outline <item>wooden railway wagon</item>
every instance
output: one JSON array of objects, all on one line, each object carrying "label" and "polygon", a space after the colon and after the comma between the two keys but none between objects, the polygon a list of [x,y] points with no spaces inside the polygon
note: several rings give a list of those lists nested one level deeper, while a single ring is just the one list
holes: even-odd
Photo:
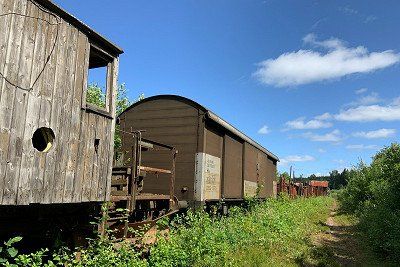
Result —
[{"label": "wooden railway wagon", "polygon": [[[0,0],[0,213],[1,233],[12,233],[10,227],[19,225],[26,229],[24,222],[30,220],[30,231],[35,231],[33,227],[34,223],[42,224],[45,217],[50,216],[61,221],[75,211],[92,209],[91,203],[99,203],[109,200],[111,175],[113,156],[113,145],[115,121],[115,104],[118,69],[118,57],[123,51],[119,48],[49,0]],[[106,97],[105,108],[96,107],[87,103],[86,96],[89,69],[106,67]]]},{"label": "wooden railway wagon", "polygon": [[[170,95],[159,95],[147,98],[134,104],[119,116],[121,130],[128,133],[141,130],[143,137],[174,146],[178,152],[176,161],[175,184],[174,195],[181,201],[186,201],[192,205],[197,203],[236,202],[243,200],[245,196],[253,196],[257,194],[261,198],[269,197],[274,195],[274,184],[278,157],[263,147],[203,106],[189,99],[180,96]],[[156,194],[169,194],[168,180],[156,175],[147,175],[142,192]],[[147,165],[165,169],[169,167],[170,161],[167,154],[161,152],[150,156],[143,155],[142,162]],[[129,134],[122,134],[122,153],[130,154],[133,140]]]}]

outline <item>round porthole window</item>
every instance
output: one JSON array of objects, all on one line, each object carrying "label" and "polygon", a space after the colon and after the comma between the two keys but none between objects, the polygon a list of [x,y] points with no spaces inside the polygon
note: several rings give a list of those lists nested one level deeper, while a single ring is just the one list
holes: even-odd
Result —
[{"label": "round porthole window", "polygon": [[32,139],[32,143],[34,148],[41,152],[48,152],[51,148],[54,142],[55,136],[55,135],[52,129],[45,127],[41,127],[34,132]]}]

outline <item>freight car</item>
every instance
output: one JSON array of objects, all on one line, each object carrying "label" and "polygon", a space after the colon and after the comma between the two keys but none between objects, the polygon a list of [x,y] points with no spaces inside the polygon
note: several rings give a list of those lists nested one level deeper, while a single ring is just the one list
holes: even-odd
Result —
[{"label": "freight car", "polygon": [[288,181],[282,176],[277,186],[277,192],[282,193],[288,194],[292,198],[299,196],[307,197],[316,196],[324,196],[328,194],[329,185],[329,181],[317,181],[313,180],[305,182],[294,182]]},{"label": "freight car", "polygon": [[[178,200],[188,202],[190,206],[198,206],[220,202],[225,204],[241,202],[246,197],[257,196],[263,199],[274,195],[274,184],[278,157],[254,141],[205,107],[187,98],[174,95],[160,95],[147,98],[134,104],[118,117],[122,134],[122,148],[121,152],[127,155],[128,166],[134,140],[130,133],[140,131],[142,132],[143,137],[172,145],[179,153],[176,163],[174,194]],[[147,174],[142,192],[152,194],[169,195],[169,179],[162,179],[154,174]],[[169,153],[161,152],[150,155],[143,155],[143,164],[167,170],[170,166]]]},{"label": "freight car", "polygon": [[[67,237],[83,219],[86,223],[90,214],[94,214],[100,203],[109,200],[112,163],[115,120],[115,104],[118,70],[118,57],[123,51],[119,48],[49,0],[0,0],[0,225],[0,239],[8,236],[36,234],[38,238],[50,235],[49,231],[62,228]],[[103,107],[92,106],[85,100],[89,69],[104,68],[106,73],[106,100]],[[46,228],[46,233],[38,229]]]}]

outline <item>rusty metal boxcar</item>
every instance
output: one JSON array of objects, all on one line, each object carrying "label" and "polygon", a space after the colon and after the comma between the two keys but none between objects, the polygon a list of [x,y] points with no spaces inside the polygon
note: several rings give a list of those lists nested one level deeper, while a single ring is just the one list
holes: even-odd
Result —
[{"label": "rusty metal boxcar", "polygon": [[[98,34],[49,0],[0,0],[0,194],[0,205],[27,205],[33,203],[68,203],[99,202],[108,200],[109,194],[112,164],[118,60],[122,50]],[[107,87],[105,108],[94,107],[86,103],[86,92],[88,77],[88,68],[107,67]]]},{"label": "rusty metal boxcar", "polygon": [[[160,95],[147,98],[134,104],[119,116],[121,130],[126,133],[122,133],[122,151],[129,155],[132,144],[132,139],[128,132],[143,130],[142,137],[173,145],[178,151],[176,166],[175,195],[179,200],[185,200],[191,203],[199,203],[221,201],[240,201],[246,196],[257,196],[264,198],[274,195],[273,184],[275,180],[278,157],[263,147],[203,106],[189,99],[180,96],[170,95]],[[168,194],[168,180],[156,175],[148,175],[145,179],[143,192],[157,194]],[[170,163],[166,155],[159,154],[142,159],[146,164],[161,168],[168,168]],[[129,162],[129,156],[126,160]]]}]

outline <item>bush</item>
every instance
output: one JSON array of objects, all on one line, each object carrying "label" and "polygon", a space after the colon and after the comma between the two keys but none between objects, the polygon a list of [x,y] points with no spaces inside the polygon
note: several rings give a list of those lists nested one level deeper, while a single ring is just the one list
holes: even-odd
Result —
[{"label": "bush", "polygon": [[400,255],[398,252],[400,248],[400,154],[400,145],[396,143],[383,149],[373,157],[373,160],[370,166],[360,163],[355,170],[351,170],[347,186],[338,196],[342,209],[347,212],[357,214],[360,218],[360,228],[372,245],[372,247],[384,257],[388,257],[396,261],[400,261]]},{"label": "bush", "polygon": [[[203,212],[190,211],[185,215],[176,218],[170,224],[170,230],[168,234],[160,232],[157,243],[151,246],[149,256],[145,258],[141,257],[144,250],[125,242],[118,243],[117,246],[107,239],[92,240],[88,248],[73,252],[66,250],[54,253],[44,250],[28,255],[17,255],[12,251],[11,256],[6,253],[4,261],[8,262],[12,266],[128,266],[274,266],[282,266],[293,265],[309,251],[309,243],[308,236],[314,231],[323,227],[318,223],[327,219],[333,199],[329,197],[321,197],[305,199],[301,198],[290,200],[284,196],[277,199],[272,199],[257,204],[252,202],[248,209],[236,207],[229,209],[229,216],[220,217]],[[8,243],[7,249],[12,247],[12,243],[20,241],[19,239]]]}]

